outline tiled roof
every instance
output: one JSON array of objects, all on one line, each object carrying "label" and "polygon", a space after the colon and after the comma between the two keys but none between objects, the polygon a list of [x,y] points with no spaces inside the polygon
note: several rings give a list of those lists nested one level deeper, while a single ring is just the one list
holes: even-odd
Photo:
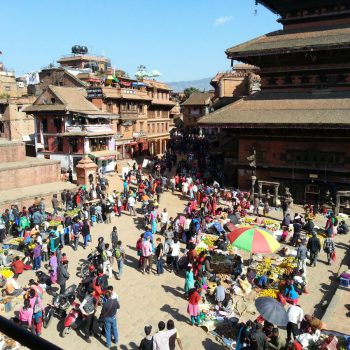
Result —
[{"label": "tiled roof", "polygon": [[257,54],[268,54],[272,51],[281,50],[288,50],[290,51],[304,49],[305,47],[317,49],[326,48],[331,48],[332,46],[345,45],[350,45],[350,27],[331,27],[329,28],[323,27],[316,30],[303,30],[291,32],[283,31],[282,30],[269,33],[244,43],[230,48],[225,51],[230,58],[241,57]]},{"label": "tiled roof", "polygon": [[65,87],[49,85],[48,90],[60,101],[53,103],[46,103],[48,104],[39,103],[40,97],[35,101],[33,105],[26,108],[25,112],[46,111],[67,111],[90,115],[107,115],[110,113],[106,113],[97,108],[96,106],[86,99],[86,90],[82,88],[72,87]]},{"label": "tiled roof", "polygon": [[144,79],[143,82],[144,83],[149,87],[156,88],[158,89],[171,91],[172,89],[171,87],[166,84],[162,82],[159,82],[154,80]]},{"label": "tiled roof", "polygon": [[197,123],[210,126],[221,125],[225,125],[233,127],[241,127],[245,125],[255,125],[253,127],[279,125],[322,125],[323,127],[329,125],[341,125],[350,127],[350,93],[328,93],[319,94],[305,93],[301,94],[285,93],[278,93],[270,94],[262,92],[239,100],[201,118]]},{"label": "tiled roof", "polygon": [[192,106],[205,105],[209,105],[214,95],[212,92],[196,92],[189,95],[191,96],[180,105],[185,106],[189,106],[194,105]]}]

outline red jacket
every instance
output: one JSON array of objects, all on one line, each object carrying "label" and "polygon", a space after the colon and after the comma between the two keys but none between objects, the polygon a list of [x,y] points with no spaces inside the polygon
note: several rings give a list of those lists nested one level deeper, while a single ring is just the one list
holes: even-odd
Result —
[{"label": "red jacket", "polygon": [[200,301],[201,297],[196,290],[195,292],[190,295],[189,298],[189,303],[193,305],[198,305],[199,301]]}]

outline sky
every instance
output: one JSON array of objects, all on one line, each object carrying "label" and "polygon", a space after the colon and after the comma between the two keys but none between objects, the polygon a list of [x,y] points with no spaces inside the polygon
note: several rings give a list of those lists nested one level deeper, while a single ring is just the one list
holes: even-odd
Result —
[{"label": "sky", "polygon": [[70,54],[72,45],[86,45],[90,52],[99,55],[105,54],[112,62],[112,66],[127,71],[132,77],[138,66],[143,63],[149,70],[159,70],[163,75],[157,79],[168,82],[199,79],[214,76],[217,72],[230,69],[230,62],[227,58],[224,51],[228,48],[274,30],[280,29],[280,25],[276,21],[277,17],[260,5],[256,7],[255,0],[79,0],[13,0],[2,2],[0,26],[0,52],[0,59],[8,69],[14,70],[18,76],[28,72],[39,70],[52,62],[56,62],[61,55]]}]

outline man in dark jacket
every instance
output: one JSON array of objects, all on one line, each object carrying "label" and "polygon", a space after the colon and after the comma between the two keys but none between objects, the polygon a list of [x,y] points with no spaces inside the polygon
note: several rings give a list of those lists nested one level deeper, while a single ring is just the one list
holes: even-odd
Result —
[{"label": "man in dark jacket", "polygon": [[64,294],[66,289],[66,283],[70,276],[67,270],[67,267],[68,261],[64,261],[58,268],[58,272],[57,283],[59,284],[60,288],[60,294]]},{"label": "man in dark jacket", "polygon": [[90,228],[87,220],[86,219],[83,221],[83,225],[81,229],[81,232],[84,239],[83,247],[85,250],[87,246],[90,238]]},{"label": "man in dark jacket", "polygon": [[310,253],[310,266],[316,266],[317,259],[318,253],[319,253],[321,249],[321,245],[320,240],[317,236],[317,234],[314,230],[313,235],[309,240],[307,244],[307,249]]},{"label": "man in dark jacket", "polygon": [[62,208],[63,207],[64,207],[66,203],[66,190],[64,189],[61,193]]},{"label": "man in dark jacket", "polygon": [[267,338],[266,337],[262,330],[262,324],[258,323],[256,326],[256,330],[252,333],[251,337],[252,341],[252,349],[257,350],[267,350],[268,348]]},{"label": "man in dark jacket", "polygon": [[54,194],[52,200],[53,213],[52,214],[53,216],[58,215],[58,207],[59,203],[57,198],[57,194]]}]

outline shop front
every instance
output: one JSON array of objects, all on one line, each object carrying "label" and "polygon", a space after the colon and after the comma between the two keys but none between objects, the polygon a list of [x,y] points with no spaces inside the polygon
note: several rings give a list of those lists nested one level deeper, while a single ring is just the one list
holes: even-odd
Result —
[{"label": "shop front", "polygon": [[98,170],[102,172],[102,173],[111,172],[115,171],[116,164],[116,160],[118,152],[114,150],[107,150],[105,151],[98,151],[89,153],[89,157],[97,164],[98,168]]}]

